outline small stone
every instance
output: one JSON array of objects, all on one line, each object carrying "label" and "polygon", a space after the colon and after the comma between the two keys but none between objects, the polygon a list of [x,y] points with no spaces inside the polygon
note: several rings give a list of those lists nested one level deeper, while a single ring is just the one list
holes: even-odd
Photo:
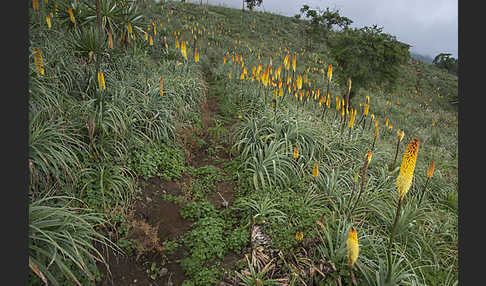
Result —
[{"label": "small stone", "polygon": [[167,268],[162,268],[161,270],[160,268],[159,275],[160,277],[164,277],[166,274],[167,276],[168,270]]},{"label": "small stone", "polygon": [[152,202],[152,199],[150,197],[146,197],[147,202],[150,202],[148,203]]},{"label": "small stone", "polygon": [[133,281],[134,283],[138,283],[136,282],[139,280],[135,279]]},{"label": "small stone", "polygon": [[166,285],[169,286],[173,286],[173,283],[170,281],[168,281]]}]

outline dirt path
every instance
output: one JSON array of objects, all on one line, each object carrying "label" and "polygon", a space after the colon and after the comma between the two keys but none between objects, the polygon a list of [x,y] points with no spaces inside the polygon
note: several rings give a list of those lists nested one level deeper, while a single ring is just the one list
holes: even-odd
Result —
[{"label": "dirt path", "polygon": [[[155,286],[170,285],[182,285],[183,280],[188,279],[180,266],[180,262],[184,257],[186,250],[182,244],[172,255],[163,255],[164,251],[161,245],[164,241],[178,239],[191,228],[191,222],[183,219],[179,212],[184,202],[180,204],[162,199],[162,194],[168,194],[175,197],[185,196],[184,189],[193,179],[189,174],[183,174],[182,178],[176,181],[166,181],[156,178],[139,181],[142,191],[140,200],[135,201],[130,219],[132,228],[128,237],[135,241],[144,250],[125,256],[117,256],[112,253],[107,253],[106,258],[112,273],[111,277],[107,277],[98,285],[103,286],[114,285],[118,286],[133,285],[151,285]],[[229,152],[229,146],[211,132],[215,125],[215,120],[220,112],[218,97],[212,90],[215,83],[211,81],[211,71],[206,70],[205,75],[209,85],[209,90],[206,98],[201,104],[202,130],[181,130],[180,133],[186,154],[186,165],[198,168],[209,165],[215,166],[225,175],[222,164],[230,159]],[[216,191],[208,195],[208,201],[212,203],[217,210],[223,208],[225,200],[230,206],[234,200],[233,190],[234,186],[233,181],[224,181],[216,184]],[[236,259],[235,255],[229,253],[222,263],[227,267],[234,266]],[[208,147],[217,145],[224,147],[218,148],[216,153],[209,154]],[[153,262],[163,265],[148,273],[147,272]],[[197,144],[194,134],[206,142],[202,146]],[[229,131],[231,124],[223,126]],[[151,278],[150,275],[155,273],[156,279]],[[102,273],[107,273],[103,268]]]}]

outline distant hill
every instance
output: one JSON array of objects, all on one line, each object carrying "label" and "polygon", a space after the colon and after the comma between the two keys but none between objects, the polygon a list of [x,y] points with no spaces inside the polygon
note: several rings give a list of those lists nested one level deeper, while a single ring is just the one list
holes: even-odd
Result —
[{"label": "distant hill", "polygon": [[433,58],[427,55],[422,55],[417,53],[411,52],[410,53],[411,57],[417,60],[421,60],[422,61],[429,64],[432,64],[433,60]]}]

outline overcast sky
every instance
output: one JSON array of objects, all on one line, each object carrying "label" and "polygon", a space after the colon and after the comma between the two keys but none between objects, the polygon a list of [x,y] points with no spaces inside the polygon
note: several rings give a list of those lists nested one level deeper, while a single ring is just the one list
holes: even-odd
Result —
[{"label": "overcast sky", "polygon": [[[352,27],[359,28],[366,26],[371,26],[375,24],[383,28],[384,32],[395,36],[398,40],[411,45],[411,51],[434,58],[440,52],[451,53],[454,58],[458,58],[458,0],[263,0],[263,5],[256,10],[276,13],[288,16],[294,16],[305,3],[312,8],[320,8],[324,10],[328,7],[340,10],[340,15],[350,18],[353,22]],[[210,4],[242,9],[242,0],[203,0],[203,4],[207,2]],[[201,0],[188,0],[188,2],[199,3]]]}]

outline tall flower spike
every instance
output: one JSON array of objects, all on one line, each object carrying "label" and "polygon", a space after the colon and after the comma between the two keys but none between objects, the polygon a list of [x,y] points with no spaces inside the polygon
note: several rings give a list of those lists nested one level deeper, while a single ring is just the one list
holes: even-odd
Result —
[{"label": "tall flower spike", "polygon": [[358,257],[359,253],[359,246],[357,237],[357,233],[356,229],[352,227],[350,230],[347,241],[346,241],[348,253],[349,264],[348,264],[350,268],[353,268],[354,264],[356,261]]},{"label": "tall flower spike", "polygon": [[109,45],[110,49],[113,49],[113,40],[112,35],[108,30],[107,32],[109,41]]},{"label": "tall flower spike", "polygon": [[38,9],[38,1],[37,0],[33,0],[32,2],[33,8],[34,11],[38,11],[39,7]]},{"label": "tall flower spike", "polygon": [[160,77],[159,82],[159,95],[162,96],[163,96],[163,77]]},{"label": "tall flower spike", "polygon": [[293,158],[296,159],[298,158],[299,154],[299,150],[297,146],[295,146],[293,152]]},{"label": "tall flower spike", "polygon": [[350,120],[348,124],[348,126],[349,128],[353,128],[355,119],[355,112],[351,112]]},{"label": "tall flower spike", "polygon": [[98,74],[98,80],[99,88],[102,90],[106,89],[104,77],[104,75],[102,71],[99,71]]},{"label": "tall flower spike", "polygon": [[403,156],[399,174],[396,181],[397,190],[398,190],[399,199],[403,201],[403,198],[410,188],[411,186],[417,157],[420,144],[420,140],[413,138],[408,145],[405,152]]},{"label": "tall flower spike", "polygon": [[187,61],[187,54],[186,45],[184,40],[181,40],[181,52],[186,61]]},{"label": "tall flower spike", "polygon": [[332,64],[329,64],[328,69],[327,76],[329,84],[332,80],[332,73],[333,71]]},{"label": "tall flower spike", "polygon": [[403,129],[399,129],[397,132],[398,137],[398,141],[401,142],[403,139],[405,134]]},{"label": "tall flower spike", "polygon": [[297,71],[296,70],[296,53],[294,53],[292,61],[292,64],[293,72]]},{"label": "tall flower spike", "polygon": [[71,7],[69,7],[68,10],[69,16],[72,23],[74,24],[76,23],[74,15]]},{"label": "tall flower spike", "polygon": [[319,173],[319,170],[318,165],[319,164],[315,163],[313,169],[313,177],[317,177]]},{"label": "tall flower spike", "polygon": [[432,160],[430,164],[430,166],[428,170],[427,177],[428,178],[430,179],[433,175],[435,167],[435,162]]},{"label": "tall flower spike", "polygon": [[42,52],[37,48],[33,48],[34,54],[33,53],[34,60],[34,64],[36,68],[38,75],[44,75],[45,73],[45,71],[43,67],[43,59]]},{"label": "tall flower spike", "polygon": [[46,15],[46,22],[49,29],[51,29],[51,25],[52,27],[51,22],[51,17],[48,15]]},{"label": "tall flower spike", "polygon": [[363,111],[364,116],[367,116],[369,112],[369,103],[366,103],[364,109],[364,113]]}]

